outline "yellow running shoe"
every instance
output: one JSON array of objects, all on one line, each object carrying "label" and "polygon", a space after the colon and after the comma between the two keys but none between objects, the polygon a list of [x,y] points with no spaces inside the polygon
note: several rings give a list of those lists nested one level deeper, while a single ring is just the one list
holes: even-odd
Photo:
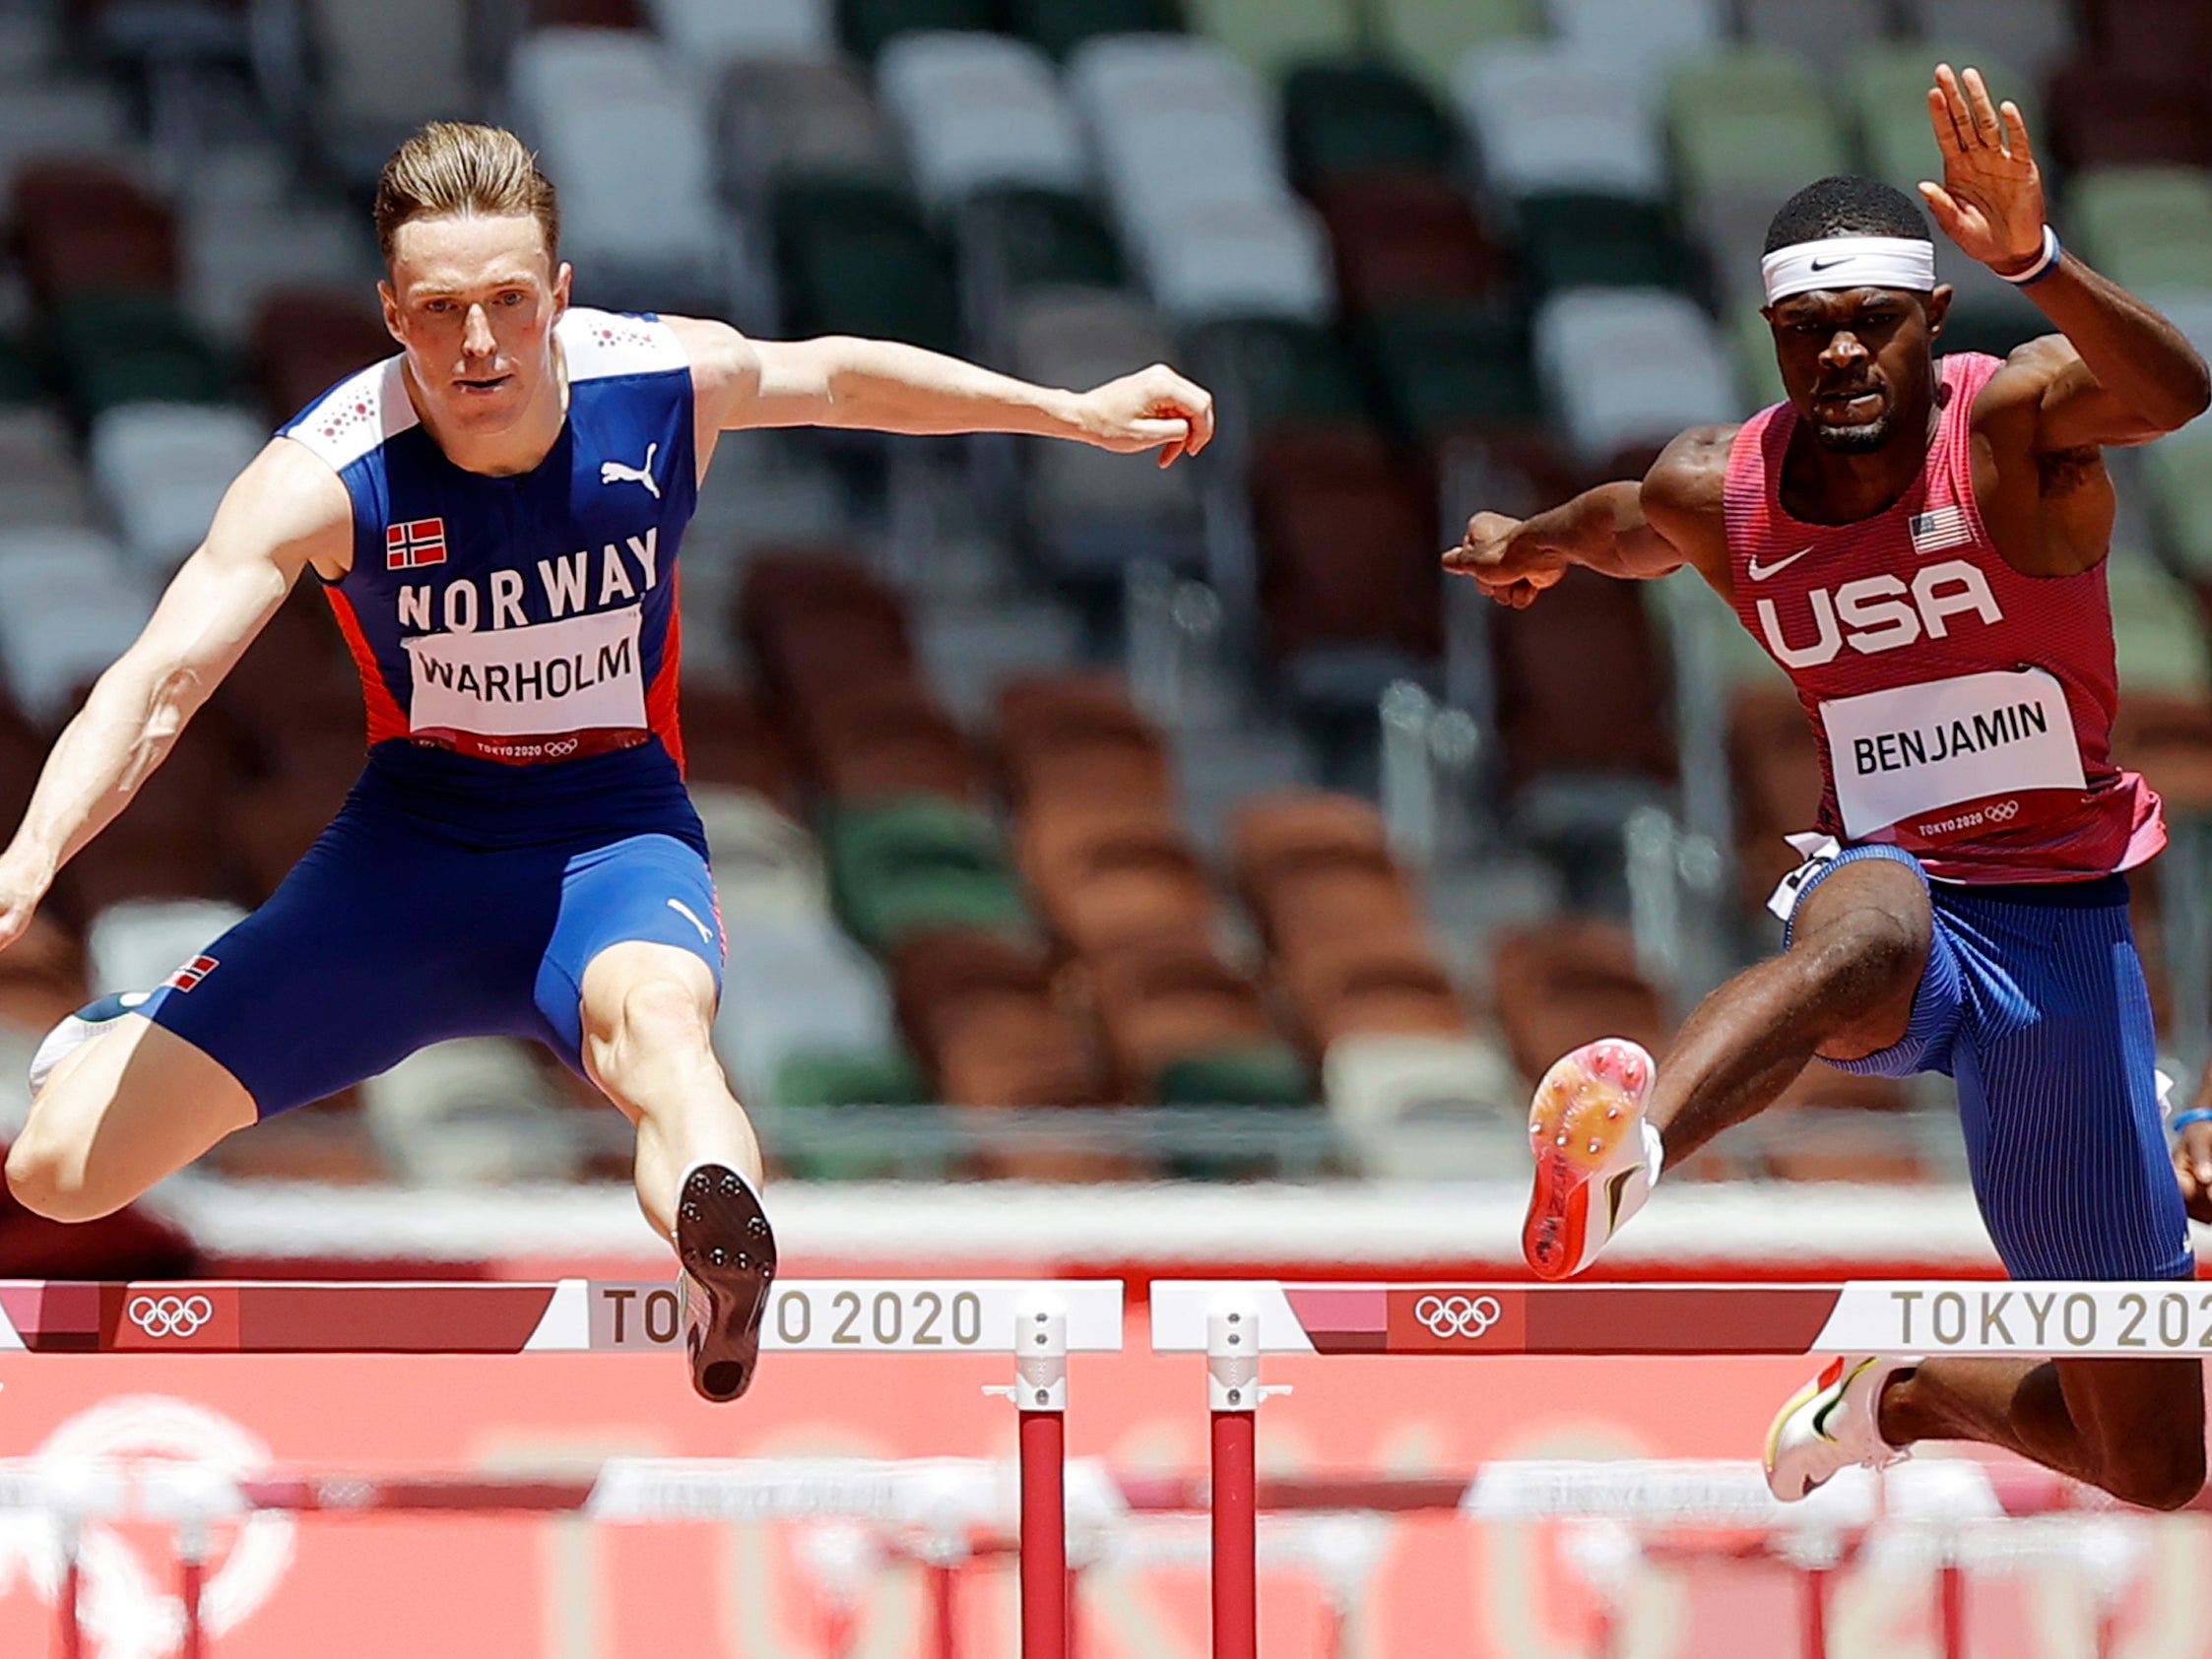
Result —
[{"label": "yellow running shoe", "polygon": [[1893,1375],[1918,1364],[1911,1358],[1837,1359],[1785,1405],[1770,1425],[1763,1461],[1768,1483],[1776,1498],[1787,1502],[1801,1499],[1842,1470],[1854,1465],[1881,1468],[1905,1459],[1910,1453],[1885,1441],[1880,1433],[1878,1419],[1882,1392]]},{"label": "yellow running shoe", "polygon": [[1565,1279],[1585,1269],[1614,1233],[1643,1204],[1659,1175],[1662,1156],[1659,1132],[1645,1117],[1645,1105],[1655,1078],[1654,1060],[1642,1047],[1624,1039],[1603,1039],[1577,1049],[1551,1066],[1536,1089],[1529,1118],[1535,1177],[1524,1232],[1524,1254],[1534,1273],[1547,1280]]}]

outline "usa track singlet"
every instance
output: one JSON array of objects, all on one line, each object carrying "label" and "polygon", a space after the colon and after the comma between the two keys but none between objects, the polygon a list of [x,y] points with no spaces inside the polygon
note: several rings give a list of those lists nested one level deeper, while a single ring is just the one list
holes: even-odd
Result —
[{"label": "usa track singlet", "polygon": [[1888,844],[1910,852],[1933,879],[1966,883],[2080,880],[2130,868],[2153,857],[2166,842],[2157,796],[2138,775],[2114,767],[2108,749],[2118,690],[2110,608],[2103,567],[2071,577],[2032,578],[2012,570],[1995,547],[1981,515],[1972,480],[1971,417],[1976,397],[2002,364],[1992,356],[1967,352],[1940,358],[1937,426],[1921,473],[1900,500],[1877,516],[1845,526],[1797,521],[1781,505],[1782,467],[1798,416],[1788,403],[1767,409],[1743,423],[1731,447],[1724,501],[1735,607],[1742,622],[1791,677],[1818,740],[1825,784],[1818,828],[1851,844]]},{"label": "usa track singlet", "polygon": [[502,772],[640,749],[633,771],[682,764],[676,694],[679,643],[676,600],[678,547],[696,501],[692,388],[686,359],[672,328],[658,319],[572,308],[554,325],[568,379],[568,415],[552,452],[529,474],[491,478],[455,467],[416,417],[396,356],[347,379],[281,430],[337,470],[354,503],[353,568],[326,591],[363,680],[370,749],[378,762],[449,785],[476,775],[498,785]]}]

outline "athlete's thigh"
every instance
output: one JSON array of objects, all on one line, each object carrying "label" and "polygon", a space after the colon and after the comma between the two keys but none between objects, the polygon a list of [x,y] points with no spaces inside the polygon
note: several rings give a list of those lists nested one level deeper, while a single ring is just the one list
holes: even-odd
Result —
[{"label": "athlete's thigh", "polygon": [[49,1214],[64,1210],[72,1220],[112,1212],[199,1157],[228,1134],[256,1120],[253,1098],[223,1065],[184,1040],[133,1012],[63,1060],[42,1087],[10,1153],[10,1174],[25,1201]]},{"label": "athlete's thigh", "polygon": [[1832,1061],[1856,1061],[1892,1049],[1917,1034],[1925,1049],[1944,1010],[1927,1005],[1925,975],[1935,944],[1936,922],[1923,875],[1910,858],[1884,846],[1849,850],[1815,877],[1799,898],[1786,934],[1786,951],[1828,957],[1823,980],[1852,991],[1851,1003],[1859,1010],[1844,1029],[1833,1030],[1820,1046],[1819,1053]]},{"label": "athlete's thigh", "polygon": [[[724,943],[711,874],[702,855],[673,835],[645,834],[625,838],[571,857],[562,877],[559,915],[537,975],[537,1005],[547,1025],[546,1041],[581,1071],[587,985],[598,1007],[595,1023],[603,1026],[618,1010],[608,1003],[654,963],[685,958],[691,966],[672,970],[683,982],[698,986],[710,1017],[722,979]],[[613,953],[625,944],[662,947],[657,951]],[[611,972],[626,962],[645,967]]]}]

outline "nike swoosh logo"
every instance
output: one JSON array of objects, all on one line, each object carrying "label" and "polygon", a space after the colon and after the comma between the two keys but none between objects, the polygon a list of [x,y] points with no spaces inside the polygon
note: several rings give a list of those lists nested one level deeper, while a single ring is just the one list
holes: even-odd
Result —
[{"label": "nike swoosh logo", "polygon": [[1823,262],[1816,260],[1810,263],[1809,270],[1815,273],[1819,273],[1836,267],[1846,262],[1845,259],[1840,258]]},{"label": "nike swoosh logo", "polygon": [[1619,1225],[1621,1207],[1627,1186],[1637,1172],[1636,1166],[1623,1171],[1608,1183],[1608,1229]]},{"label": "nike swoosh logo", "polygon": [[1755,555],[1747,561],[1747,573],[1753,582],[1763,582],[1810,553],[1813,549],[1808,547],[1770,564],[1761,567]]}]

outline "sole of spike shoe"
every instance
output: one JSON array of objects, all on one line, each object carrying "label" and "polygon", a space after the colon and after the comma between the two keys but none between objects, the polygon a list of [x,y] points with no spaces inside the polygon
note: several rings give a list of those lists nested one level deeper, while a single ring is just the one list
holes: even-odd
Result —
[{"label": "sole of spike shoe", "polygon": [[1540,1278],[1564,1279],[1581,1270],[1595,1251],[1590,1245],[1594,1203],[1619,1203],[1611,1183],[1634,1178],[1645,1157],[1642,1132],[1643,1105],[1655,1074],[1652,1060],[1640,1046],[1621,1040],[1601,1040],[1574,1051],[1549,1068],[1535,1090],[1529,1122],[1535,1176],[1524,1235],[1524,1256]]},{"label": "sole of spike shoe", "polygon": [[679,1198],[677,1247],[685,1282],[686,1344],[694,1389],[705,1399],[719,1404],[735,1400],[749,1386],[757,1363],[760,1325],[776,1269],[776,1248],[772,1231],[750,1186],[730,1168],[707,1163],[689,1171]]}]

